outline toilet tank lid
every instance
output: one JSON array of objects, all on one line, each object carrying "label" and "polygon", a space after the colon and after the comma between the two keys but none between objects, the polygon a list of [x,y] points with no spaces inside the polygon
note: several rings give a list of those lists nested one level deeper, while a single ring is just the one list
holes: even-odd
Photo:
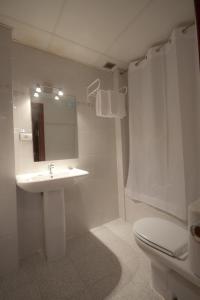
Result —
[{"label": "toilet tank lid", "polygon": [[143,241],[146,242],[153,247],[153,245],[158,246],[158,249],[165,250],[170,253],[170,255],[175,257],[179,257],[187,251],[188,237],[187,230],[176,224],[172,222],[159,218],[143,218],[136,222],[133,227],[134,234]]}]

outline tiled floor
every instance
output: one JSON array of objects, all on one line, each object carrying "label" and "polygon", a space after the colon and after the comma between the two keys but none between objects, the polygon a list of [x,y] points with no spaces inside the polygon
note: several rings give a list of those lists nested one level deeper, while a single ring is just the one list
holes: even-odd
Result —
[{"label": "tiled floor", "polygon": [[135,243],[130,225],[119,219],[92,230],[88,233],[80,237],[68,240],[67,245],[67,254],[65,259],[55,262],[47,264],[43,258],[39,257],[34,257],[27,261],[22,262],[20,270],[15,274],[10,275],[6,278],[0,278],[0,300],[94,300],[101,300],[105,299],[110,300],[159,300],[163,299],[150,288],[150,268],[148,259],[143,254]]}]

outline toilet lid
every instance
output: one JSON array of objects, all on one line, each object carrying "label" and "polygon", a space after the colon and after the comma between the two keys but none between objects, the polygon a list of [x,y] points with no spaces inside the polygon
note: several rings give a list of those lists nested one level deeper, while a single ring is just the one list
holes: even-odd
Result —
[{"label": "toilet lid", "polygon": [[157,218],[143,218],[136,222],[135,223],[133,229],[135,236],[148,245],[171,256],[176,257],[181,259],[187,251],[188,236],[187,231],[178,225],[169,221],[163,219]]}]

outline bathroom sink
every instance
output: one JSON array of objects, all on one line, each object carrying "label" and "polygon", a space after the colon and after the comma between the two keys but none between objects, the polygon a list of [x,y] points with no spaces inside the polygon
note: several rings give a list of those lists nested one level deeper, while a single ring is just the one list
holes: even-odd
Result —
[{"label": "bathroom sink", "polygon": [[65,256],[66,241],[65,200],[67,196],[64,191],[65,185],[71,180],[75,178],[90,174],[87,171],[75,168],[69,168],[58,170],[52,172],[53,162],[48,166],[50,171],[44,171],[39,173],[35,173],[21,174],[16,176],[16,181],[18,186],[24,190],[28,192],[43,192],[44,225],[45,240],[46,256],[48,261],[53,261],[61,258]]},{"label": "bathroom sink", "polygon": [[48,171],[44,171],[39,173],[32,173],[20,174],[16,176],[17,185],[24,190],[30,192],[42,192],[53,191],[57,190],[64,189],[64,187],[69,180],[75,178],[89,174],[87,171],[75,168],[67,168],[62,170],[56,171],[51,175]]}]

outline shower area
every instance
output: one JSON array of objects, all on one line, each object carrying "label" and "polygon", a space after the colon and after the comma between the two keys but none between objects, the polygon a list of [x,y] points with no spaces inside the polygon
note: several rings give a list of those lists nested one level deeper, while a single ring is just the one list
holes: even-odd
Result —
[{"label": "shower area", "polygon": [[189,204],[198,198],[198,151],[198,111],[199,89],[198,82],[199,72],[196,30],[194,24],[189,24],[186,26],[175,28],[167,40],[150,48],[145,56],[138,60],[131,63],[128,70],[129,104],[129,168],[125,194],[129,199],[140,201],[174,216],[183,221],[187,221],[187,208]]}]

